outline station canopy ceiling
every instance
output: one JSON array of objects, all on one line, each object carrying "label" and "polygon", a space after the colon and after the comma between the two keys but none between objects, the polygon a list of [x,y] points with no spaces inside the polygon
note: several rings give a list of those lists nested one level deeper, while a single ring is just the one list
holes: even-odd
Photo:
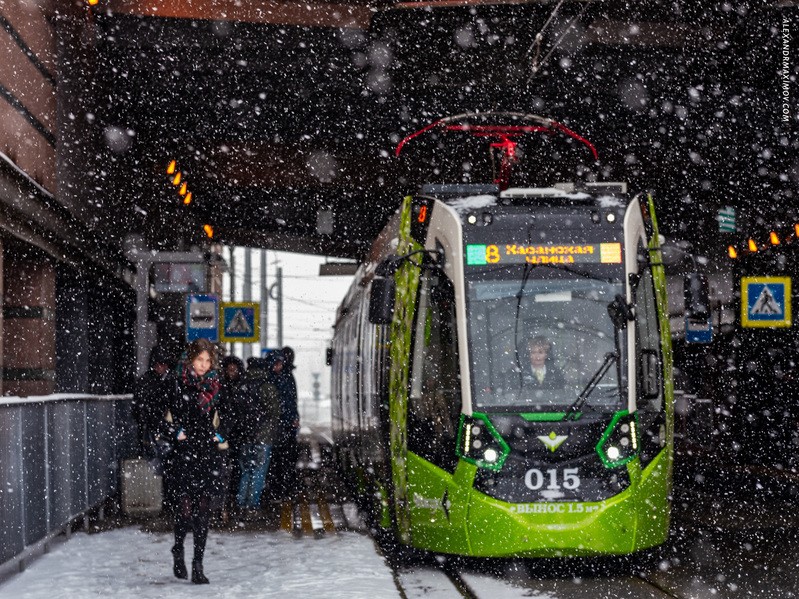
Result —
[{"label": "station canopy ceiling", "polygon": [[[215,240],[226,243],[360,258],[403,196],[447,172],[458,182],[488,182],[477,166],[490,157],[486,149],[442,137],[412,148],[399,161],[393,152],[402,138],[444,116],[474,111],[507,110],[554,118],[592,141],[600,156],[592,171],[601,179],[627,181],[633,190],[653,190],[667,232],[687,238],[710,226],[718,205],[740,206],[743,212],[794,199],[797,149],[779,118],[777,67],[781,16],[796,18],[796,3],[660,1],[636,2],[424,2],[392,4],[203,0],[112,0],[93,15],[96,60],[95,105],[98,118],[108,130],[126,132],[131,141],[108,145],[109,179],[116,195],[128,198],[126,227],[144,231],[153,247],[171,248],[203,238],[202,224],[212,224]],[[187,206],[166,170],[172,159],[192,195]],[[520,175],[513,185],[548,184],[552,168]],[[561,154],[542,147],[538,162],[559,161]]]}]

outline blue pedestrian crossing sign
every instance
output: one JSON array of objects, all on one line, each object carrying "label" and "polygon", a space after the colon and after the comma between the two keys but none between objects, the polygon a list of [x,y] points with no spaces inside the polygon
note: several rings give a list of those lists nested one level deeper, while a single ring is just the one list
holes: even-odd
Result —
[{"label": "blue pedestrian crossing sign", "polygon": [[253,343],[260,340],[260,311],[258,302],[222,302],[220,306],[220,341],[225,342],[236,342]]},{"label": "blue pedestrian crossing sign", "polygon": [[767,328],[791,326],[791,277],[741,277],[741,323],[743,327],[756,327]]},{"label": "blue pedestrian crossing sign", "polygon": [[190,342],[196,339],[201,338],[207,339],[212,342],[218,342],[218,301],[217,296],[192,294],[187,296],[186,309],[186,339]]}]

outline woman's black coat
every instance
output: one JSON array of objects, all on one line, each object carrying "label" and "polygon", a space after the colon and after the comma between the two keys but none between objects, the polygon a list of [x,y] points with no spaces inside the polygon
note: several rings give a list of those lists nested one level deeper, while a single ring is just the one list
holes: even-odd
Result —
[{"label": "woman's black coat", "polygon": [[[171,461],[172,465],[171,474],[177,495],[198,493],[209,494],[223,493],[224,451],[220,449],[220,443],[215,435],[219,433],[224,440],[226,432],[214,407],[208,412],[203,411],[199,406],[198,400],[199,390],[178,380],[176,390],[170,410],[171,419],[170,432],[174,453]],[[183,440],[176,439],[182,429],[187,438]],[[216,420],[219,428],[214,426]]]}]

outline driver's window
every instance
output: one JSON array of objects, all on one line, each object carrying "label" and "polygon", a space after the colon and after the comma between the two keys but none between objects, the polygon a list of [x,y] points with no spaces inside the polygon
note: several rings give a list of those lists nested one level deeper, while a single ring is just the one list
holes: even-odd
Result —
[{"label": "driver's window", "polygon": [[453,471],[457,463],[455,448],[458,419],[461,411],[461,402],[454,292],[451,282],[441,273],[425,272],[422,277],[416,322],[408,417],[408,449],[444,469]]},{"label": "driver's window", "polygon": [[658,411],[662,409],[663,398],[661,381],[662,377],[662,363],[660,343],[659,323],[655,297],[654,282],[650,268],[646,267],[641,272],[636,294],[636,337],[638,361],[637,373],[638,383],[639,409]]}]

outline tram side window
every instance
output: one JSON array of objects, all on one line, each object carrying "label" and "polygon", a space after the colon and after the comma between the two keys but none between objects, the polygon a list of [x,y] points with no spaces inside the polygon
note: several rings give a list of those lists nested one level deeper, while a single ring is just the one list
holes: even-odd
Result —
[{"label": "tram side window", "polygon": [[662,391],[658,392],[656,397],[643,398],[643,391],[662,388],[662,361],[660,344],[659,321],[656,306],[653,277],[650,268],[645,268],[641,274],[636,296],[636,334],[640,357],[637,370],[639,394],[643,399],[639,408],[650,411],[660,411],[662,407],[663,396]]},{"label": "tram side window", "polygon": [[443,469],[453,472],[457,463],[455,452],[457,425],[461,410],[460,382],[458,360],[454,289],[450,281],[441,273],[424,273],[421,282],[414,343],[413,367],[408,415],[408,448]]}]

